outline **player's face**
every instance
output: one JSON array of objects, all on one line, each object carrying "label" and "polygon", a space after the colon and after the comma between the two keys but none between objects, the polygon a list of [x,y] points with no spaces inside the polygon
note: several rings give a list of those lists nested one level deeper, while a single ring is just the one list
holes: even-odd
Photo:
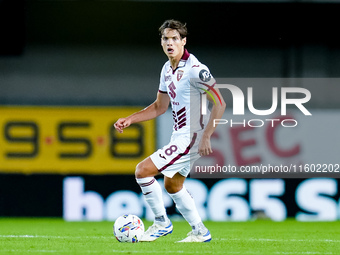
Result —
[{"label": "player's face", "polygon": [[178,31],[173,29],[167,28],[163,31],[163,34],[161,40],[161,44],[163,48],[164,53],[170,58],[182,57],[183,52],[184,50],[184,46],[186,43],[186,38],[182,39]]}]

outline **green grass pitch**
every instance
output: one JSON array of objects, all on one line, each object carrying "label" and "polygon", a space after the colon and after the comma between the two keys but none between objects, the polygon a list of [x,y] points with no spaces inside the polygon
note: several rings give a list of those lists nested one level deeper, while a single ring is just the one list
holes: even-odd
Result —
[{"label": "green grass pitch", "polygon": [[[150,243],[118,243],[112,233],[112,222],[66,222],[61,219],[22,219],[0,218],[0,254],[78,254],[242,254],[340,254],[340,222],[298,222],[294,220],[289,220],[282,222],[276,222],[261,220],[246,222],[205,222],[206,226],[210,229],[213,239],[210,243],[174,243],[177,241],[183,239],[190,230],[189,225],[183,221],[174,222],[174,233]],[[152,223],[144,221],[147,228]]]}]

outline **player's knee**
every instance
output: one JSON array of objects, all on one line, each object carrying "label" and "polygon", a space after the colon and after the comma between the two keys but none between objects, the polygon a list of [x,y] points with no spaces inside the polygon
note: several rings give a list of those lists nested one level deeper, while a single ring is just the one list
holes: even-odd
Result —
[{"label": "player's knee", "polygon": [[158,170],[151,160],[152,159],[148,158],[137,164],[135,172],[135,176],[137,179],[140,178],[153,177],[157,175],[158,174]]},{"label": "player's knee", "polygon": [[141,161],[143,162],[138,163],[136,167],[135,174],[135,178],[142,178],[151,177],[155,176],[155,174],[145,161]]},{"label": "player's knee", "polygon": [[173,194],[178,192],[184,187],[181,185],[175,185],[174,183],[170,182],[166,182],[165,181],[164,186],[166,190],[169,194]]},{"label": "player's knee", "polygon": [[144,173],[143,168],[143,162],[141,162],[137,164],[135,172],[135,178],[143,178],[145,177],[143,173]]},{"label": "player's knee", "polygon": [[171,194],[176,193],[176,191],[175,193],[172,185],[168,183],[164,183],[164,187],[169,194]]}]

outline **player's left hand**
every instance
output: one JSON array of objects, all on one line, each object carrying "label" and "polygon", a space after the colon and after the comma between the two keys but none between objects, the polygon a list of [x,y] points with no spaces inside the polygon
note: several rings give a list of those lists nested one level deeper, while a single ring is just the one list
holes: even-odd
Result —
[{"label": "player's left hand", "polygon": [[201,157],[202,156],[206,156],[212,153],[213,153],[211,146],[210,139],[211,138],[205,137],[203,136],[200,142],[199,147],[199,151],[198,151]]}]

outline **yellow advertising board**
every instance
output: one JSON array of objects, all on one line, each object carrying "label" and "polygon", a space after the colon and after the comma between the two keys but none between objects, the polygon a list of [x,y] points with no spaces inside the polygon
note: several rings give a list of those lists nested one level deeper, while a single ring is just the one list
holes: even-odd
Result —
[{"label": "yellow advertising board", "polygon": [[133,173],[137,164],[155,151],[155,120],[134,124],[124,130],[122,134],[116,131],[113,126],[117,119],[127,116],[142,109],[135,107],[42,107],[4,107],[0,108],[0,173],[27,173],[76,174],[96,174]]}]

